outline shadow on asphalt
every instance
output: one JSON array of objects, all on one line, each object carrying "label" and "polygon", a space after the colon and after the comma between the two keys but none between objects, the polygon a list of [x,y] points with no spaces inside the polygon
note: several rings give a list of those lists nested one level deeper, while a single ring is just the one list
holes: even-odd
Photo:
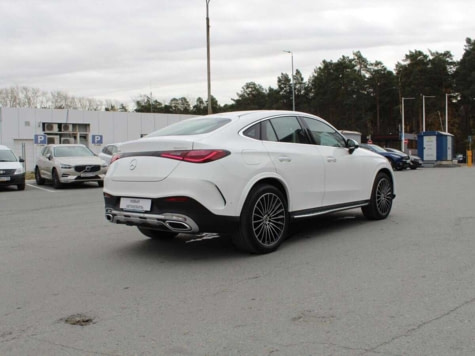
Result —
[{"label": "shadow on asphalt", "polygon": [[[180,234],[176,238],[168,240],[152,240],[140,234],[137,229],[131,228],[130,238],[138,238],[138,240],[122,245],[115,252],[128,257],[152,260],[160,263],[171,260],[191,261],[210,260],[223,260],[249,258],[258,257],[263,255],[255,255],[237,250],[232,244],[230,235],[204,234],[198,237],[192,235]],[[370,223],[363,216],[359,210],[355,210],[347,212],[341,212],[292,224],[288,238],[276,251],[265,256],[278,256],[295,244],[305,244],[307,239],[325,239],[329,234],[333,239],[335,233],[345,237],[352,234],[353,229],[361,224]]]}]

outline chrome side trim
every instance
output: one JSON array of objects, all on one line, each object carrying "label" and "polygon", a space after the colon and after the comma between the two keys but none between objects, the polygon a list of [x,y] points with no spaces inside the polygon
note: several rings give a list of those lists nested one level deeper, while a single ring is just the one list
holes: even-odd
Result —
[{"label": "chrome side trim", "polygon": [[331,208],[323,210],[313,211],[315,212],[301,213],[302,214],[297,213],[291,216],[295,219],[306,218],[318,216],[330,213],[362,207],[368,205],[368,201],[364,203],[359,203],[351,205],[347,205],[338,207]]}]

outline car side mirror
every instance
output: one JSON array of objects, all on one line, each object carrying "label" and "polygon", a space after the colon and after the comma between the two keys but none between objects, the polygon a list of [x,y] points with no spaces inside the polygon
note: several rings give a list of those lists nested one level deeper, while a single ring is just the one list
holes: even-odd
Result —
[{"label": "car side mirror", "polygon": [[46,156],[47,159],[50,160],[52,159],[52,156],[49,152]]},{"label": "car side mirror", "polygon": [[352,154],[359,146],[358,142],[352,139],[348,139],[346,143],[346,147],[347,147],[350,154]]},{"label": "car side mirror", "polygon": [[21,163],[24,163],[26,161],[22,158],[20,156],[18,161]]}]

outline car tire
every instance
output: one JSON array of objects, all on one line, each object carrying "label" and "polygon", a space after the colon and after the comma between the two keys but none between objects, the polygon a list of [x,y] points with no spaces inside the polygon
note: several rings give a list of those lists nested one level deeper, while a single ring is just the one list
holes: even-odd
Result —
[{"label": "car tire", "polygon": [[392,206],[392,202],[394,197],[393,188],[393,183],[389,175],[383,172],[379,172],[376,177],[373,186],[369,204],[361,208],[364,215],[367,219],[374,220],[378,220],[385,219],[389,214],[391,210]]},{"label": "car tire", "polygon": [[41,177],[41,175],[38,167],[36,167],[35,170],[35,176],[36,184],[39,185],[44,185],[45,181],[45,179]]},{"label": "car tire", "polygon": [[25,183],[21,184],[18,184],[17,187],[18,190],[21,191],[25,190]]},{"label": "car tire", "polygon": [[138,230],[144,235],[148,237],[153,240],[168,240],[173,238],[177,236],[179,234],[174,232],[168,231],[164,231],[147,228],[142,227],[138,226]]},{"label": "car tire", "polygon": [[261,254],[272,252],[276,250],[287,236],[289,224],[289,215],[287,209],[287,202],[283,193],[277,188],[271,185],[265,184],[257,186],[251,190],[245,202],[241,213],[239,230],[232,238],[234,245],[239,249],[250,253]]},{"label": "car tire", "polygon": [[60,180],[57,172],[56,169],[53,169],[52,174],[52,184],[55,189],[57,189],[61,188],[61,182]]}]

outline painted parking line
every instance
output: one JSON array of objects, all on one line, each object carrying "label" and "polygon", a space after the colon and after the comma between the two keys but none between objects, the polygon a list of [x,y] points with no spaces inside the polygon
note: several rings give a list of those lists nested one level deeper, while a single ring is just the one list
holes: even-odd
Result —
[{"label": "painted parking line", "polygon": [[60,192],[57,190],[52,190],[45,188],[39,187],[38,185],[34,184],[27,183],[26,185],[30,187],[34,188],[48,192],[53,193]]}]

